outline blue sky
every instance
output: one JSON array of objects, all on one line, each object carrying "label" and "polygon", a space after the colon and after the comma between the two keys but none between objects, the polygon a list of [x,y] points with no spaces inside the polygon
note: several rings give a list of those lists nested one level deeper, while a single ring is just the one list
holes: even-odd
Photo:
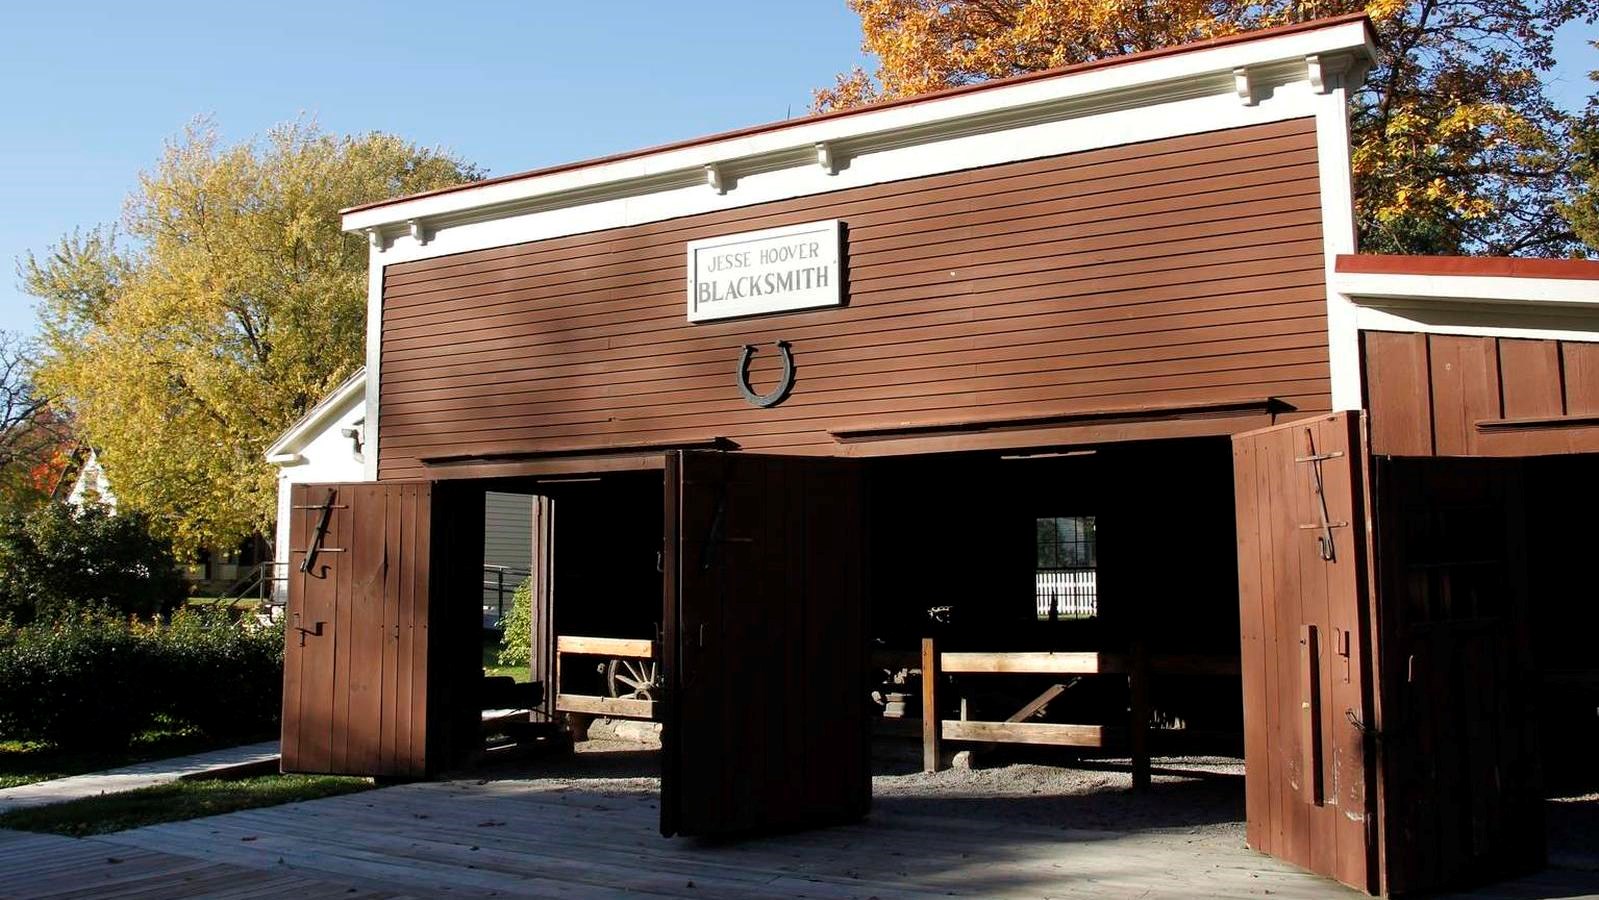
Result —
[{"label": "blue sky", "polygon": [[[32,300],[17,290],[13,261],[28,250],[43,250],[64,232],[116,219],[139,171],[154,163],[163,142],[197,115],[211,114],[229,139],[245,139],[281,122],[308,115],[333,132],[392,131],[420,144],[445,147],[497,175],[802,114],[813,89],[861,59],[858,22],[841,0],[562,3],[327,0],[318,3],[56,2],[11,6],[0,34],[0,83],[11,88],[0,112],[0,329],[32,330]],[[1563,30],[1561,64],[1552,85],[1557,95],[1575,106],[1586,93],[1586,71],[1599,68],[1599,56],[1581,42],[1590,27],[1573,26]]]}]

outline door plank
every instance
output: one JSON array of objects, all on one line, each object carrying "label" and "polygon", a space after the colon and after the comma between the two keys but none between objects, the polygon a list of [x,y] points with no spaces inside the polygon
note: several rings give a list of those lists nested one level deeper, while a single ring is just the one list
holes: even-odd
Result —
[{"label": "door plank", "polygon": [[[1351,413],[1308,419],[1234,436],[1235,497],[1238,528],[1241,659],[1245,715],[1247,837],[1253,847],[1364,890],[1374,889],[1376,846],[1365,825],[1365,797],[1371,788],[1363,739],[1350,717],[1363,721],[1361,697],[1368,675],[1357,644],[1365,632],[1358,628],[1366,598],[1363,514],[1357,502],[1360,465],[1359,420]],[[1331,538],[1331,560],[1323,556],[1323,501]],[[1321,470],[1321,494],[1317,494],[1316,468]]]},{"label": "door plank", "polygon": [[[848,460],[688,452],[667,455],[668,563],[664,602],[667,637],[662,648],[664,679],[662,829],[665,834],[720,834],[811,826],[851,820],[865,813],[869,792],[865,675],[865,614],[863,592],[863,515],[858,464]],[[736,771],[726,761],[744,760]]]},{"label": "door plank", "polygon": [[[424,485],[358,483],[296,486],[292,491],[295,518],[291,521],[290,618],[285,632],[284,771],[369,775],[420,775],[427,769],[425,698],[427,642],[428,547],[424,542],[431,511]],[[315,536],[320,507],[331,499],[333,504],[323,545],[343,552],[319,554],[310,572],[298,571]]]}]

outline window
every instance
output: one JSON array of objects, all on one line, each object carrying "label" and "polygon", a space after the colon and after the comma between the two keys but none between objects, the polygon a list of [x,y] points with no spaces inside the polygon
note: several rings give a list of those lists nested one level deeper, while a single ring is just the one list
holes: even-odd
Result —
[{"label": "window", "polygon": [[1097,615],[1097,576],[1096,521],[1092,515],[1036,518],[1035,596],[1038,620],[1045,621],[1091,618]]}]

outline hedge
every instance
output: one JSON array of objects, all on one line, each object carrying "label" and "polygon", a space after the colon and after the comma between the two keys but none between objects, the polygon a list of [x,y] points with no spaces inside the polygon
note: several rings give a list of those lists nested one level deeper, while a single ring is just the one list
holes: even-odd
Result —
[{"label": "hedge", "polygon": [[68,749],[126,744],[134,734],[157,726],[194,728],[213,736],[251,736],[275,727],[280,713],[283,641],[281,628],[230,621],[224,609],[181,611],[165,624],[87,613],[54,623],[0,628],[0,738],[46,741]]}]

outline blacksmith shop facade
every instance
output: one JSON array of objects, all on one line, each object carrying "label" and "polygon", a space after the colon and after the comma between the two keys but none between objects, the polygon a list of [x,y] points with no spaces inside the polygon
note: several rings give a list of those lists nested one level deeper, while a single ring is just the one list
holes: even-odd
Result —
[{"label": "blacksmith shop facade", "polygon": [[[1162,753],[1162,743],[1218,735],[1243,750],[1250,846],[1373,893],[1403,893],[1495,877],[1542,864],[1542,783],[1561,762],[1538,738],[1567,695],[1548,687],[1550,671],[1582,681],[1596,605],[1573,592],[1599,450],[1599,272],[1589,263],[1358,257],[1350,176],[1349,95],[1379,57],[1368,21],[1354,16],[1282,28],[749,129],[345,210],[344,227],[371,242],[363,481],[293,487],[284,768],[422,778],[468,762],[482,749],[482,710],[509,707],[548,730],[577,713],[661,720],[663,833],[718,834],[823,825],[867,814],[870,735],[919,696],[932,767],[942,742],[1005,741]],[[533,686],[490,685],[479,656],[485,494],[532,497]],[[1019,713],[951,710],[936,692],[953,679],[1030,674],[1122,679],[1101,706],[1123,717],[1053,722],[1047,693]],[[917,676],[879,707],[870,700],[893,653]]]}]

